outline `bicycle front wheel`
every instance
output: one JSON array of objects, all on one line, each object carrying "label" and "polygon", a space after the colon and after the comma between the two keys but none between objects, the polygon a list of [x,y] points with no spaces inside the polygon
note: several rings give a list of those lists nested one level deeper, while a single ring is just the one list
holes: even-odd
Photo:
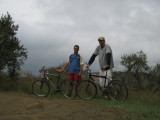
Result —
[{"label": "bicycle front wheel", "polygon": [[34,94],[41,97],[45,97],[49,94],[50,90],[50,86],[49,85],[45,80],[46,79],[41,79],[43,80],[37,80],[33,82],[32,86],[32,90]]},{"label": "bicycle front wheel", "polygon": [[97,88],[95,84],[91,81],[87,80],[83,80],[79,82],[76,86],[76,92],[78,97],[82,99],[91,99],[95,97],[97,93]]},{"label": "bicycle front wheel", "polygon": [[69,80],[62,80],[60,86],[60,91],[63,96],[70,98],[74,98],[76,96],[75,87],[76,85],[73,81]]},{"label": "bicycle front wheel", "polygon": [[124,101],[127,99],[128,95],[128,90],[126,86],[120,81],[116,80],[112,80],[114,81],[109,82],[108,87],[109,94],[109,98],[113,100]]}]

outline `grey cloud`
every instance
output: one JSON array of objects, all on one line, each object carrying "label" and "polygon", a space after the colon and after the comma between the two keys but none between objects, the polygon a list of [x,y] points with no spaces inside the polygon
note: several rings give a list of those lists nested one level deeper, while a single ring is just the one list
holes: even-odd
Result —
[{"label": "grey cloud", "polygon": [[[160,59],[158,56],[160,54],[159,50],[160,39],[159,41],[160,36],[159,32],[160,24],[160,11],[159,7],[160,1],[158,0],[114,0],[114,2],[111,0],[72,0],[68,1],[64,0],[45,0],[25,1],[21,2],[17,0],[11,3],[11,0],[5,1],[3,0],[3,4],[0,4],[7,10],[13,15],[14,20],[18,23],[20,27],[18,33],[19,38],[24,46],[28,48],[28,58],[25,65],[22,67],[26,70],[36,71],[41,65],[54,66],[58,65],[64,62],[69,54],[73,52],[73,47],[76,43],[80,45],[80,51],[85,61],[88,61],[95,48],[98,44],[97,40],[98,36],[106,36],[106,42],[112,47],[114,55],[114,59],[118,67],[120,63],[120,57],[124,54],[136,52],[142,50],[147,54],[151,65],[154,61],[154,63]],[[98,60],[93,64],[93,69],[98,69]],[[16,1],[22,6],[13,8],[12,9],[11,4],[14,4],[16,7]],[[24,7],[25,5],[25,9],[21,9]]]}]

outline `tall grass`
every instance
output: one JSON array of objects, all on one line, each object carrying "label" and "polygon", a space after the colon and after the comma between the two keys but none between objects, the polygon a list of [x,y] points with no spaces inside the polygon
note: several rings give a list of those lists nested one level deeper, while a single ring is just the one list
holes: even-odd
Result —
[{"label": "tall grass", "polygon": [[32,93],[32,88],[31,90],[32,84],[32,82],[35,78],[33,75],[29,74],[25,77],[20,77],[15,80],[10,79],[6,73],[1,73],[0,76],[0,90],[3,91],[7,92],[8,91],[22,92],[27,93]]},{"label": "tall grass", "polygon": [[116,108],[123,110],[127,113],[127,116],[125,118],[122,116],[117,116],[117,120],[159,120],[160,118],[160,92],[158,92],[155,94],[151,93],[153,92],[137,91],[133,91],[129,89],[129,96],[127,100],[128,101],[123,102],[117,101],[113,101],[107,100],[103,98],[98,97],[92,100],[93,101],[98,102],[103,104],[107,107]]},{"label": "tall grass", "polygon": [[38,78],[34,77],[28,76],[29,77],[25,77],[21,78],[18,80],[17,89],[18,92],[22,92],[32,94],[32,82]]},{"label": "tall grass", "polygon": [[8,75],[4,73],[0,73],[0,90],[3,91],[16,91],[16,83],[10,79]]}]

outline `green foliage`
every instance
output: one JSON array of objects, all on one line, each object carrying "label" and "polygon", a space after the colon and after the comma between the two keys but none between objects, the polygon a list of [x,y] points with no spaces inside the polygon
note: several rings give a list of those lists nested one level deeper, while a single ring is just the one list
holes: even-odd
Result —
[{"label": "green foliage", "polygon": [[132,71],[133,69],[133,71],[142,72],[149,70],[150,68],[147,64],[147,58],[146,54],[142,51],[136,53],[134,53],[130,55],[125,55],[121,56],[122,61],[121,62],[122,65],[126,67],[128,71]]},{"label": "green foliage", "polygon": [[158,64],[153,68],[152,72],[153,76],[155,76],[157,80],[160,80],[160,64]]},{"label": "green foliage", "polygon": [[149,75],[148,73],[146,77],[147,79],[150,83],[150,85],[149,90],[153,90],[154,92],[154,93],[158,91],[159,89],[160,91],[160,64],[155,64],[157,65],[153,67],[149,72]]},{"label": "green foliage", "polygon": [[12,21],[12,18],[8,12],[7,11],[7,15],[2,16],[0,20],[0,53],[0,72],[5,68],[9,69],[8,70],[9,76],[13,79],[18,75],[17,71],[20,70],[20,65],[24,64],[24,60],[28,59],[27,58],[27,52],[23,45],[20,45],[20,42],[16,36],[18,29],[19,26],[14,24],[14,21]]},{"label": "green foliage", "polygon": [[16,88],[18,92],[20,92],[32,94],[33,93],[32,90],[32,81],[36,80],[37,78],[30,74],[28,74],[27,77],[21,77],[17,82],[17,88]]},{"label": "green foliage", "polygon": [[135,77],[138,83],[138,85],[141,90],[145,90],[145,88],[146,88],[150,85],[150,81],[147,77],[150,73],[151,67],[149,67],[149,65],[147,63],[147,58],[146,54],[142,51],[128,55],[125,55],[121,56],[121,64],[127,69],[127,73],[132,72],[134,73],[134,77]]},{"label": "green foliage", "polygon": [[11,79],[8,75],[9,74],[7,74],[3,72],[1,72],[0,75],[0,90],[3,91],[16,91],[17,84],[13,81]]},{"label": "green foliage", "polygon": [[28,93],[32,93],[32,81],[37,79],[38,78],[28,73],[24,73],[27,75],[25,77],[21,76],[20,75],[16,81],[15,81],[10,78],[7,73],[1,72],[0,75],[0,91],[9,92],[9,91],[20,92]]},{"label": "green foliage", "polygon": [[158,120],[160,116],[160,102],[159,104],[160,98],[159,93],[155,94],[152,94],[152,92],[147,93],[143,91],[131,91],[130,89],[129,97],[126,102],[115,101],[107,100],[103,98],[96,98],[91,100],[93,101],[104,104],[108,109],[108,107],[113,108],[117,108],[122,110],[125,111],[126,115],[125,117],[120,115],[120,114],[117,115],[117,119],[115,120]]}]

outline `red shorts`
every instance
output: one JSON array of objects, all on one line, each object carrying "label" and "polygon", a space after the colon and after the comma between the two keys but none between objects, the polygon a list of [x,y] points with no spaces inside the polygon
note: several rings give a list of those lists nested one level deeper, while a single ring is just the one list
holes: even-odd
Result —
[{"label": "red shorts", "polygon": [[69,79],[69,80],[76,81],[80,81],[81,80],[81,76],[78,75],[80,74],[70,74],[68,75]]}]

